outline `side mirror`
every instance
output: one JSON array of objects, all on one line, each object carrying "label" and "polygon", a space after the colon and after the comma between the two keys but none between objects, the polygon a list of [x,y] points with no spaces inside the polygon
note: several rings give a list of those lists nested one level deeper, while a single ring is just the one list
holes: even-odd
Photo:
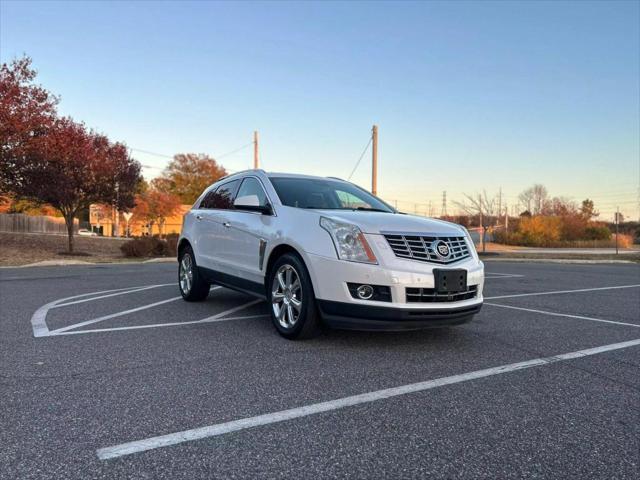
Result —
[{"label": "side mirror", "polygon": [[234,207],[239,210],[256,211],[266,215],[271,215],[273,212],[271,207],[268,203],[265,205],[260,205],[259,199],[257,195],[247,195],[245,196],[239,197],[234,200]]}]

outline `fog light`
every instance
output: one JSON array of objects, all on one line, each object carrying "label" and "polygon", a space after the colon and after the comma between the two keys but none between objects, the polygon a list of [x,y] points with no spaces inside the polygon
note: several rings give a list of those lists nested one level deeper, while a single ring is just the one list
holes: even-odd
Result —
[{"label": "fog light", "polygon": [[360,300],[367,300],[376,301],[391,302],[391,294],[390,287],[386,286],[355,283],[348,282],[347,285],[349,292],[352,298]]},{"label": "fog light", "polygon": [[357,294],[360,299],[366,300],[370,299],[373,295],[374,291],[373,287],[369,285],[361,285],[356,290]]}]

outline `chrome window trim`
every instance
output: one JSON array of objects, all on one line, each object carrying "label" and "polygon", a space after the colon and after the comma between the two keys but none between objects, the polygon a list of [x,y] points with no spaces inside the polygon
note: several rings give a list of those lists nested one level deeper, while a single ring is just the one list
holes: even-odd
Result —
[{"label": "chrome window trim", "polygon": [[232,208],[231,209],[209,208],[201,208],[201,204],[208,193],[234,181],[240,181],[238,189],[235,193],[234,200],[243,182],[246,178],[255,178],[259,183],[271,207],[273,212],[270,216],[277,216],[274,206],[274,204],[265,186],[260,177],[253,175],[242,174],[242,176],[235,174],[230,176],[224,177],[216,182],[206,189],[196,201],[191,209],[214,211],[230,211],[246,213],[258,215],[265,215],[260,212],[251,211]]}]

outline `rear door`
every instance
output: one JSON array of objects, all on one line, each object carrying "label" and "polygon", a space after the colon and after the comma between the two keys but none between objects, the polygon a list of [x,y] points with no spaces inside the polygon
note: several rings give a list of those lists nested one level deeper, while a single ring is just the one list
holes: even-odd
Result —
[{"label": "rear door", "polygon": [[201,265],[212,270],[221,271],[226,271],[227,262],[223,258],[222,246],[226,238],[229,234],[228,229],[225,225],[227,221],[225,214],[229,209],[233,208],[233,200],[240,184],[240,179],[235,179],[220,185],[205,196],[202,202],[198,213],[200,216],[201,232],[199,249],[204,259],[204,263]]},{"label": "rear door", "polygon": [[214,188],[205,194],[197,207],[192,212],[195,218],[195,223],[193,230],[194,251],[197,264],[201,267],[211,269],[213,260],[213,248],[217,234],[217,224],[211,221],[209,212],[212,204],[212,200],[216,189]]}]

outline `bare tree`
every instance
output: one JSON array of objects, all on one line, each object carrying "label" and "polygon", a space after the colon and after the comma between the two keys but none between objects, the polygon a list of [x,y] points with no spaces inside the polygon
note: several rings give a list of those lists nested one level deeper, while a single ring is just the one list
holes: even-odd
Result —
[{"label": "bare tree", "polygon": [[541,184],[536,184],[531,187],[521,192],[518,196],[519,200],[529,213],[536,215],[542,214],[548,203],[548,192],[545,186]]},{"label": "bare tree", "polygon": [[532,212],[533,192],[531,188],[523,191],[518,195],[519,203],[523,206],[524,210],[530,213]]},{"label": "bare tree", "polygon": [[481,241],[483,254],[486,250],[486,233],[495,222],[498,215],[498,200],[497,195],[489,196],[485,190],[483,193],[474,195],[464,194],[464,200],[461,202],[454,202],[456,206],[470,216],[478,216],[479,220],[479,224],[482,229]]},{"label": "bare tree", "polygon": [[547,188],[540,184],[537,184],[532,187],[533,191],[534,210],[533,214],[541,214],[544,209],[546,204],[548,200],[548,193]]}]

